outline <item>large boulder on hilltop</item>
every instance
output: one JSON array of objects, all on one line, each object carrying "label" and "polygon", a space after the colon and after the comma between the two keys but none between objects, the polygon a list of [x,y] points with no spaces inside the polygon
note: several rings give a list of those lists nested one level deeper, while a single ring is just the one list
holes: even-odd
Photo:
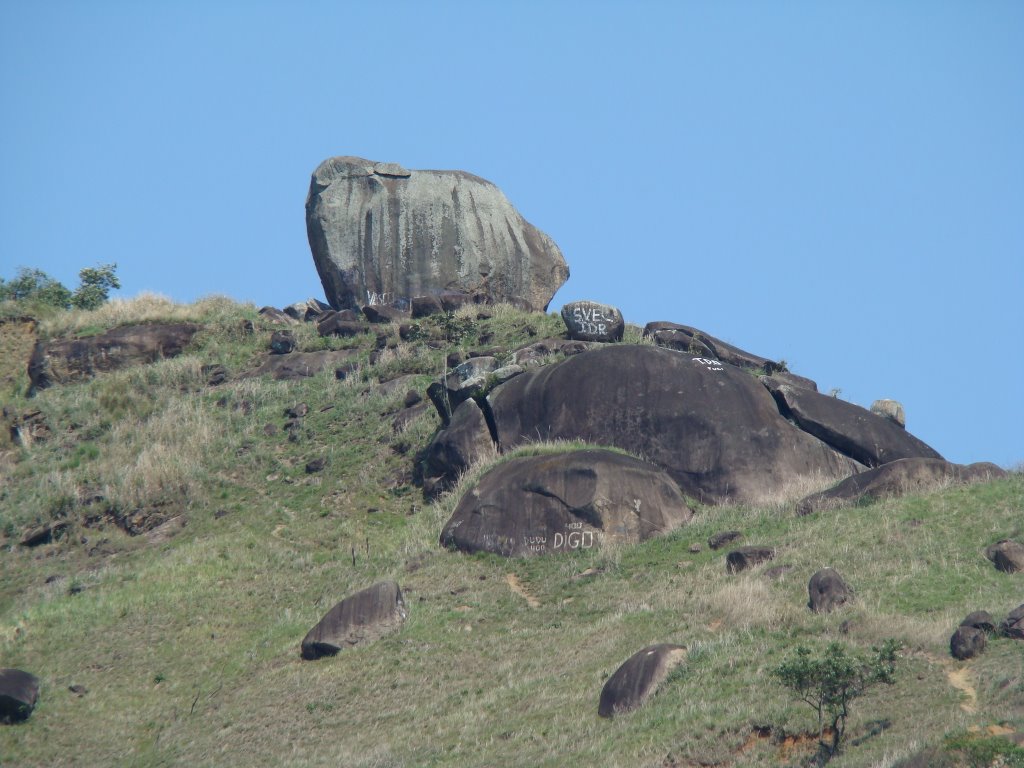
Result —
[{"label": "large boulder on hilltop", "polygon": [[665,470],[686,494],[709,503],[741,502],[762,503],[786,494],[794,481],[812,478],[824,487],[864,468],[783,419],[768,391],[750,373],[728,364],[649,345],[615,345],[581,353],[563,361],[526,372],[497,387],[488,397],[500,450],[539,440],[580,440],[594,444],[615,446],[641,456]]},{"label": "large boulder on hilltop", "polygon": [[441,532],[442,545],[468,552],[488,551],[508,557],[547,554],[597,547],[610,542],[634,543],[674,530],[691,518],[693,513],[668,475],[646,462],[607,450],[577,450],[559,454],[517,458],[496,465],[481,477],[477,485],[465,494]]},{"label": "large boulder on hilltop", "polygon": [[60,339],[36,343],[29,365],[29,374],[33,391],[55,384],[65,384],[87,379],[99,373],[173,357],[181,354],[201,327],[192,323],[144,324],[119,327],[98,335],[81,339]]},{"label": "large boulder on hilltop", "polygon": [[510,301],[543,311],[570,273],[561,252],[551,238],[526,221],[493,183],[463,171],[407,170],[393,163],[381,163],[345,155],[324,160],[313,172],[306,204],[307,233],[314,260],[330,304],[336,308],[358,308],[370,302],[403,304],[416,297],[454,290],[498,301]]},{"label": "large boulder on hilltop", "polygon": [[769,378],[765,382],[778,404],[780,412],[793,419],[800,428],[813,435],[840,452],[870,467],[876,467],[899,459],[910,458],[943,459],[939,453],[893,421],[854,404],[803,388],[777,382]]},{"label": "large boulder on hilltop", "polygon": [[969,465],[958,465],[941,459],[925,458],[910,458],[897,460],[847,478],[833,487],[806,497],[797,504],[797,514],[806,515],[822,510],[853,506],[859,503],[901,496],[908,494],[929,492],[950,483],[965,483],[982,481],[1005,475],[1005,471],[990,463],[980,463]]}]

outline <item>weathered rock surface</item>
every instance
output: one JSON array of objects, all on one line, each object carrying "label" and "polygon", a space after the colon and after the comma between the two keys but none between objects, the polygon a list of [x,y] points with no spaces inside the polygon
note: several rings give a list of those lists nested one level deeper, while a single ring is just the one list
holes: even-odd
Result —
[{"label": "weathered rock surface", "polygon": [[741,349],[714,337],[696,328],[667,321],[654,321],[646,325],[643,332],[644,336],[653,338],[656,344],[700,357],[704,357],[729,363],[743,369],[770,375],[783,370],[783,366],[777,362]]},{"label": "weathered rock surface", "polygon": [[301,321],[277,308],[270,306],[264,306],[257,312],[261,317],[268,322],[277,325],[296,325]]},{"label": "weathered rock surface", "polygon": [[904,407],[900,402],[890,399],[880,399],[874,401],[870,407],[871,412],[886,418],[892,421],[902,428],[905,428],[906,420]]},{"label": "weathered rock surface", "polygon": [[1002,540],[986,548],[985,555],[995,565],[996,569],[1006,573],[1013,573],[1024,571],[1024,544],[1011,540]]},{"label": "weathered rock surface", "polygon": [[983,610],[972,612],[961,621],[960,626],[971,627],[981,630],[988,633],[994,632],[996,628],[996,622],[989,612]]},{"label": "weathered rock surface", "polygon": [[308,633],[301,643],[301,654],[304,659],[313,660],[326,656],[334,655],[343,649],[373,641],[398,629],[407,617],[406,607],[398,584],[392,581],[383,581],[346,598],[333,607]]},{"label": "weathered rock surface", "polygon": [[843,454],[869,467],[875,467],[903,458],[942,458],[936,451],[890,420],[851,403],[806,389],[785,384],[773,384],[769,378],[766,383],[784,416],[792,418],[799,427]]},{"label": "weathered rock surface", "polygon": [[465,305],[486,302],[487,296],[475,295],[458,291],[440,291],[436,293],[424,296],[413,297],[411,304],[411,314],[414,319],[422,318],[447,312],[453,312]]},{"label": "weathered rock surface", "polygon": [[985,632],[976,628],[967,626],[959,626],[950,638],[950,652],[953,657],[959,660],[964,660],[976,657],[984,651],[987,641]]},{"label": "weathered rock surface", "polygon": [[441,542],[444,546],[468,552],[487,551],[506,556],[527,556],[598,547],[607,542],[636,542],[669,532],[688,521],[693,513],[668,475],[651,465],[628,456],[605,450],[582,450],[558,454],[519,458],[498,464],[481,477],[477,486],[466,493],[442,531]]},{"label": "weathered rock surface", "polygon": [[726,557],[726,565],[728,573],[737,573],[774,559],[777,551],[772,547],[752,545],[741,547],[728,553]]},{"label": "weathered rock surface", "polygon": [[289,330],[277,330],[271,336],[270,345],[270,350],[272,354],[282,355],[291,353],[296,347],[297,343],[293,332]]},{"label": "weathered rock surface", "polygon": [[29,374],[33,391],[55,384],[65,384],[87,379],[99,373],[173,357],[181,354],[201,327],[191,323],[147,324],[120,327],[92,337],[67,340],[60,339],[36,344],[29,366]]},{"label": "weathered rock surface", "polygon": [[1024,604],[1022,604],[1010,612],[1007,616],[1000,624],[999,630],[1001,635],[1011,638],[1024,640]]},{"label": "weathered rock surface", "polygon": [[910,458],[897,460],[849,477],[827,490],[807,496],[797,504],[797,514],[806,515],[821,510],[853,506],[859,503],[931,491],[949,483],[966,483],[983,481],[1005,475],[1005,471],[990,463],[978,463],[970,465],[957,465],[941,459],[923,458]]},{"label": "weathered rock surface", "polygon": [[560,362],[528,371],[495,388],[488,397],[501,450],[537,440],[577,439],[599,445],[612,445],[642,456],[664,469],[686,493],[704,502],[763,502],[784,493],[794,480],[813,476],[825,486],[864,468],[783,419],[768,391],[748,373],[733,366],[653,346],[619,344],[584,352]]},{"label": "weathered rock surface", "polygon": [[515,364],[526,367],[539,365],[553,355],[560,354],[566,357],[579,354],[595,347],[593,343],[576,340],[559,339],[553,338],[534,342],[514,350],[512,357]]},{"label": "weathered rock surface", "polygon": [[370,327],[364,322],[348,320],[343,313],[333,313],[318,322],[317,331],[321,337],[333,336],[342,337],[349,337],[370,333]]},{"label": "weathered rock surface", "polygon": [[853,593],[841,575],[832,568],[825,568],[816,572],[809,581],[808,586],[809,601],[808,606],[813,612],[827,613],[844,604],[850,602],[853,598]]},{"label": "weathered rock surface", "polygon": [[644,648],[625,661],[606,682],[600,696],[598,712],[600,717],[611,717],[637,709],[650,697],[667,677],[671,671],[685,660],[687,653],[685,646],[670,644],[658,644]]},{"label": "weathered rock surface", "polygon": [[564,305],[560,314],[568,330],[569,339],[596,342],[617,342],[623,339],[625,324],[622,314],[616,307],[587,300],[569,302]]},{"label": "weathered rock surface", "polygon": [[312,322],[316,321],[326,312],[330,310],[330,306],[314,298],[310,298],[305,301],[294,303],[283,309],[284,313],[297,320],[304,322]]},{"label": "weathered rock surface", "polygon": [[11,723],[25,720],[30,716],[38,699],[40,683],[38,678],[31,674],[21,670],[3,667],[0,671],[0,723]]},{"label": "weathered rock surface", "polygon": [[475,400],[470,399],[463,402],[456,408],[446,429],[436,435],[424,451],[422,466],[425,486],[429,484],[430,496],[435,495],[448,488],[476,461],[485,456],[493,453],[495,449],[485,417]]},{"label": "weathered rock surface", "polygon": [[494,184],[462,171],[409,171],[396,166],[348,156],[330,158],[319,165],[312,175],[306,206],[307,233],[314,260],[329,301],[334,308],[358,308],[373,298],[384,304],[450,290],[484,295],[491,301],[519,300],[538,310],[544,310],[569,273],[564,258],[552,239],[527,222]]},{"label": "weathered rock surface", "polygon": [[333,351],[325,350],[313,352],[295,352],[285,355],[268,354],[261,365],[243,375],[243,378],[267,375],[276,380],[293,380],[314,376],[327,369],[332,369],[342,365],[353,363],[359,353],[355,350],[341,350]]}]

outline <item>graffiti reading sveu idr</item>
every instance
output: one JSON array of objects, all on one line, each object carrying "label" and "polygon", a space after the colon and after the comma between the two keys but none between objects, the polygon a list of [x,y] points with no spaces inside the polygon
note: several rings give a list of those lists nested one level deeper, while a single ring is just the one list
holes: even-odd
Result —
[{"label": "graffiti reading sveu idr", "polygon": [[612,318],[606,318],[599,308],[578,307],[578,306],[573,308],[572,315],[580,333],[593,334],[608,334],[607,323],[611,322]]}]

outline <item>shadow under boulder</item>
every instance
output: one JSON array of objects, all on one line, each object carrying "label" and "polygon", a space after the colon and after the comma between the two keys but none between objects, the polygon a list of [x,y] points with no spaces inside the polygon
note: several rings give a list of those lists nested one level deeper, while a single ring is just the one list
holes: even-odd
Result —
[{"label": "shadow under boulder", "polygon": [[496,465],[481,477],[478,484],[464,495],[441,533],[440,541],[443,546],[467,552],[487,551],[509,557],[548,554],[595,547],[612,542],[635,543],[670,531],[689,521],[694,514],[671,478],[658,468],[634,458],[610,451],[595,449],[513,459]]}]

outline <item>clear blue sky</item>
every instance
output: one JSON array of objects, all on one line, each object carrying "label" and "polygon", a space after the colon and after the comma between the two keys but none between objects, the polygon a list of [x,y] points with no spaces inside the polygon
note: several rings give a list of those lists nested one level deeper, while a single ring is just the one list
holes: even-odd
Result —
[{"label": "clear blue sky", "polygon": [[387,2],[67,2],[0,0],[0,275],[11,277],[19,265],[38,267],[73,287],[80,267],[116,261],[125,297],[149,289],[185,302],[213,293],[279,306],[323,293],[306,242],[303,206],[311,170],[329,155],[352,154],[415,168],[466,169],[498,184],[523,214],[560,244],[573,273],[550,307],[581,297],[614,303],[634,322],[664,319],[690,324],[756,353],[788,361],[792,369],[862,405],[887,396],[905,403],[909,429],[953,461],[991,460],[1008,467],[1024,460],[1024,8],[1021,2]]}]

